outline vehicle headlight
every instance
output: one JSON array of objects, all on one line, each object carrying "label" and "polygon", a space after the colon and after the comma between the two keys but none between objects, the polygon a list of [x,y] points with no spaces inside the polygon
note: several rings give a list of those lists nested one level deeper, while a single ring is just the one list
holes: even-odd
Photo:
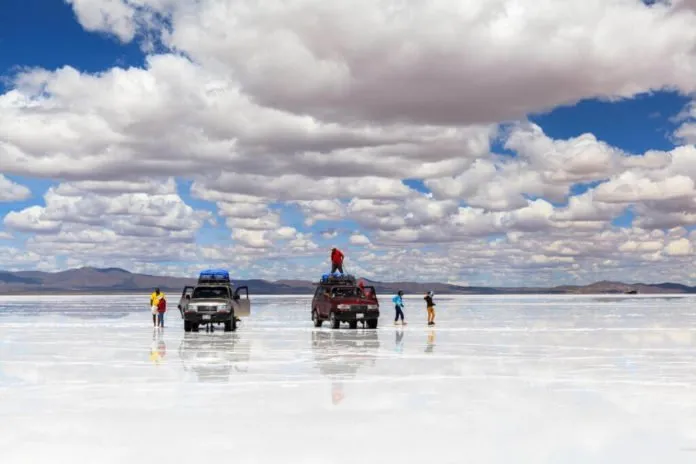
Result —
[{"label": "vehicle headlight", "polygon": [[370,310],[374,310],[378,309],[379,306],[377,305],[369,305],[366,307]]},{"label": "vehicle headlight", "polygon": [[188,311],[197,312],[198,310],[198,306],[194,305],[188,305],[187,310]]},{"label": "vehicle headlight", "polygon": [[345,310],[350,309],[350,305],[344,304],[339,304],[338,306],[337,304],[337,309],[341,310]]},{"label": "vehicle headlight", "polygon": [[217,305],[216,308],[217,311],[229,311],[229,306],[224,304],[220,305]]}]

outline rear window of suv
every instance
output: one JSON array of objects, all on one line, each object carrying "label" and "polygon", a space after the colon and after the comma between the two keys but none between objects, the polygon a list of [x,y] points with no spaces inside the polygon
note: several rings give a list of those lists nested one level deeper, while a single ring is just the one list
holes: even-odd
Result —
[{"label": "rear window of suv", "polygon": [[229,298],[230,296],[228,288],[223,286],[217,287],[212,286],[210,287],[198,287],[194,289],[192,296],[193,299],[223,298]]}]

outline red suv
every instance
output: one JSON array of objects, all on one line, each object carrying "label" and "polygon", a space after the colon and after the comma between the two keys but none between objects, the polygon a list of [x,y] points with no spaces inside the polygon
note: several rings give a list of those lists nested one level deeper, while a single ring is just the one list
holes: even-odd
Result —
[{"label": "red suv", "polygon": [[352,330],[357,328],[358,321],[372,330],[377,328],[380,314],[379,309],[379,304],[375,288],[371,286],[359,287],[352,275],[342,277],[331,277],[327,279],[323,279],[317,284],[317,288],[312,301],[312,312],[311,316],[315,327],[321,327],[323,321],[328,320],[333,329],[339,329],[341,322],[347,322]]}]

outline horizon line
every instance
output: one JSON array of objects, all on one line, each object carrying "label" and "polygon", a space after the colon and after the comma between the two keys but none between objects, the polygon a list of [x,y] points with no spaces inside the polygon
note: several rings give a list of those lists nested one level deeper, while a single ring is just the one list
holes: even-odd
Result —
[{"label": "horizon line", "polygon": [[[543,290],[564,287],[586,287],[603,283],[633,286],[655,286],[668,284],[694,288],[694,286],[684,283],[672,281],[661,281],[650,283],[644,281],[630,283],[617,280],[599,280],[588,283],[568,283],[552,284],[548,286],[538,285],[514,285],[470,284],[465,285],[440,281],[396,280],[398,281],[376,280],[366,277],[360,277],[354,274],[346,273],[344,275],[351,275],[359,279],[365,279],[380,284],[389,284],[446,285],[459,288],[537,289]],[[28,272],[36,272],[46,274],[57,274],[63,272],[82,270],[111,271],[120,271],[134,275],[156,278],[169,278],[197,280],[196,276],[189,277],[167,274],[153,274],[137,272],[119,267],[82,266],[52,271],[47,271],[38,269],[13,271],[5,269],[0,269],[0,273],[14,274]],[[315,280],[304,278],[291,278],[272,280],[257,277],[237,278],[230,275],[230,282],[256,280],[272,283],[277,283],[283,281],[298,281],[313,284],[317,283],[319,279]]]}]

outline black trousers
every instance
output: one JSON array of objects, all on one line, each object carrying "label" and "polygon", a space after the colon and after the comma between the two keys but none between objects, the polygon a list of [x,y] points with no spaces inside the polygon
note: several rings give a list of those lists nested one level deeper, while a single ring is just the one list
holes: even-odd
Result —
[{"label": "black trousers", "polygon": [[400,306],[399,305],[395,305],[396,314],[395,318],[395,322],[399,320],[400,317],[403,322],[404,318],[404,314]]},{"label": "black trousers", "polygon": [[331,272],[332,274],[338,270],[342,274],[344,273],[343,270],[342,264],[340,264],[332,263],[332,268]]}]

